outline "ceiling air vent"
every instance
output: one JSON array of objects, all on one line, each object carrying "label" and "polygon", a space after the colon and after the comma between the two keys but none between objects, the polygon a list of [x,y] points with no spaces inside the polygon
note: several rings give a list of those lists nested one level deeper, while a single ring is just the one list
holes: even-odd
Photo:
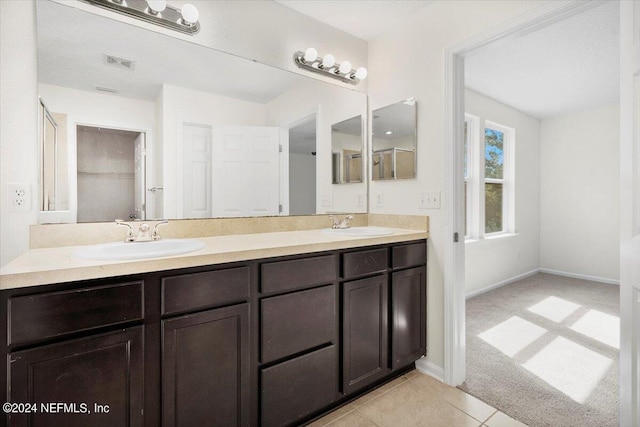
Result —
[{"label": "ceiling air vent", "polygon": [[135,63],[134,61],[128,59],[122,58],[107,54],[104,54],[104,60],[106,64],[111,65],[116,67],[130,70],[134,69]]},{"label": "ceiling air vent", "polygon": [[95,89],[99,91],[111,93],[118,93],[119,91],[120,90],[112,88],[100,86],[94,86]]}]

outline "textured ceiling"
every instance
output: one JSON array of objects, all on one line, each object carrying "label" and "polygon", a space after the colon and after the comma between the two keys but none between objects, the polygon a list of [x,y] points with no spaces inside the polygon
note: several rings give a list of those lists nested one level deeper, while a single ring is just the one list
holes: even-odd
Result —
[{"label": "textured ceiling", "polygon": [[575,16],[501,44],[487,47],[477,54],[465,59],[465,82],[467,87],[536,117],[543,118],[618,102],[619,94],[619,7],[617,0],[600,5]]},{"label": "textured ceiling", "polygon": [[275,0],[276,2],[364,40],[371,41],[381,34],[385,29],[428,5],[432,0],[321,0]]}]

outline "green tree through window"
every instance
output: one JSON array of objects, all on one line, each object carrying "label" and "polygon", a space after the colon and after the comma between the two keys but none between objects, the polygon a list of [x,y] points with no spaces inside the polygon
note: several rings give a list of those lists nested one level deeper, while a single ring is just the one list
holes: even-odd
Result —
[{"label": "green tree through window", "polygon": [[487,127],[485,130],[485,233],[491,233],[503,231],[503,194],[504,184],[502,181],[504,177],[503,173],[504,161],[504,133]]}]

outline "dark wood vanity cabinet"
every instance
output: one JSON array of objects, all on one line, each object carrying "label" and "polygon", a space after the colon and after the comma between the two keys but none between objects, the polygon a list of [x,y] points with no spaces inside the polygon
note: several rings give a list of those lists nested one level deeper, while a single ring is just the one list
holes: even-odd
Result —
[{"label": "dark wood vanity cabinet", "polygon": [[343,372],[343,393],[349,394],[384,377],[388,372],[388,278],[385,274],[364,279],[347,282],[343,284],[343,350],[342,354]]},{"label": "dark wood vanity cabinet", "polygon": [[[7,415],[6,422],[12,426],[125,426],[281,426],[300,425],[397,375],[426,353],[426,245],[425,240],[209,266],[92,281],[0,291],[0,342],[4,342],[7,365],[0,373],[0,387],[7,391],[6,400],[13,403],[55,403],[78,404],[51,414],[36,413]],[[94,404],[108,405],[109,412],[97,413]]]},{"label": "dark wood vanity cabinet", "polygon": [[140,279],[92,286],[76,286],[36,293],[29,289],[2,292],[2,336],[7,337],[4,341],[7,365],[0,378],[5,379],[7,393],[5,401],[17,404],[36,403],[28,408],[17,406],[14,412],[5,416],[9,426],[107,426],[120,425],[143,426],[144,351],[144,326],[140,325],[144,316],[143,297],[143,283]]},{"label": "dark wood vanity cabinet", "polygon": [[[28,410],[32,413],[12,414],[8,417],[8,426],[54,427],[85,426],[143,426],[143,328],[139,326],[120,331],[13,352],[8,355],[9,379],[10,386],[6,401],[14,403],[37,402],[37,406]],[[68,404],[67,408],[59,407],[58,403]]]},{"label": "dark wood vanity cabinet", "polygon": [[426,268],[419,267],[392,273],[391,290],[391,368],[395,370],[413,362],[426,354]]},{"label": "dark wood vanity cabinet", "polygon": [[162,370],[163,426],[249,426],[249,388],[250,368],[249,335],[249,308],[247,303],[243,304],[186,315],[162,321]]}]

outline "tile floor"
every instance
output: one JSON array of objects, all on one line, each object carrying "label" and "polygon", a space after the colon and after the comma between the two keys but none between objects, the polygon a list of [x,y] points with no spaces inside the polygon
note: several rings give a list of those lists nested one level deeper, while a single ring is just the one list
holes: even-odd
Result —
[{"label": "tile floor", "polygon": [[328,426],[333,427],[414,427],[523,427],[524,425],[472,396],[465,393],[460,390],[446,385],[428,376],[414,370],[342,407],[330,414],[310,424],[310,427]]}]

